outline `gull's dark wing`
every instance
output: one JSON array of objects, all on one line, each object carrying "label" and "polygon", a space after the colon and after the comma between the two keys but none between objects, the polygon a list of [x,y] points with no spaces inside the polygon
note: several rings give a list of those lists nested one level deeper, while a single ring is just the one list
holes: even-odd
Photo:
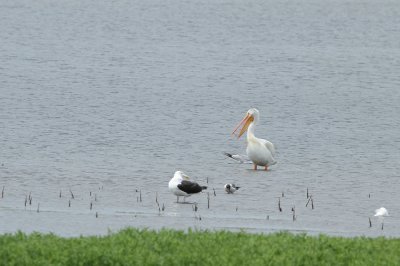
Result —
[{"label": "gull's dark wing", "polygon": [[198,193],[200,192],[207,187],[201,186],[197,183],[185,180],[183,180],[178,186],[179,189],[189,194]]}]

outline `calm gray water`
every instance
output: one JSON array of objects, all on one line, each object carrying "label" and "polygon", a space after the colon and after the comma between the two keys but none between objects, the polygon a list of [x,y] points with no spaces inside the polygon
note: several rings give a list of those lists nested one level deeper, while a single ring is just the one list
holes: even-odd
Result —
[{"label": "calm gray water", "polygon": [[[397,0],[331,1],[310,0],[302,1],[253,0],[249,1],[217,0],[192,1],[164,0],[137,1],[45,0],[2,0],[0,4],[0,144],[0,189],[5,188],[0,203],[0,233],[22,231],[52,232],[65,236],[103,234],[129,226],[144,228],[211,229],[244,230],[250,232],[271,232],[283,230],[349,236],[400,236],[400,103],[400,4]],[[277,163],[269,172],[251,170],[251,165],[239,164],[224,157],[222,152],[245,153],[245,139],[235,140],[229,134],[251,106],[260,109],[261,119],[255,135],[273,141],[278,150]],[[198,213],[193,212],[191,204],[175,204],[176,198],[167,191],[168,181],[179,168],[202,184],[209,180],[210,209],[206,192],[187,199],[198,203]],[[385,206],[391,216],[386,218],[383,231],[373,215],[375,209]],[[223,185],[229,182],[242,186],[237,195],[224,194]],[[307,187],[314,200],[314,210],[307,203]],[[31,192],[32,204],[25,207],[25,199]],[[155,197],[166,209],[159,212]],[[292,206],[296,209],[296,222],[292,218]],[[280,196],[282,212],[277,209]],[[373,225],[369,229],[369,216]]]}]

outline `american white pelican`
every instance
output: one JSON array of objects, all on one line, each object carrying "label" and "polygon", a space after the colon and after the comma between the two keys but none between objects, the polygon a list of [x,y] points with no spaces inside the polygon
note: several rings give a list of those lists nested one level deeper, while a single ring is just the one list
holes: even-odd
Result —
[{"label": "american white pelican", "polygon": [[228,194],[232,194],[240,188],[241,187],[238,187],[234,184],[225,184],[224,188],[225,190]]},{"label": "american white pelican", "polygon": [[173,177],[169,182],[169,189],[173,194],[177,196],[177,202],[179,202],[179,196],[183,196],[185,202],[185,198],[197,193],[198,193],[207,188],[206,186],[200,186],[198,183],[194,182],[188,180],[191,178],[181,171],[176,171]]},{"label": "american white pelican", "polygon": [[275,155],[275,150],[274,145],[270,142],[266,140],[255,137],[254,133],[255,127],[259,121],[259,112],[256,108],[252,108],[248,110],[246,115],[233,131],[232,134],[236,135],[235,133],[241,128],[237,136],[240,138],[247,130],[247,147],[246,152],[248,156],[254,165],[254,170],[257,170],[257,166],[264,166],[266,171],[270,165],[275,165],[276,161],[274,157]]},{"label": "american white pelican", "polygon": [[224,155],[240,163],[252,163],[252,162],[247,155],[236,154],[232,154],[225,152],[224,151]]}]

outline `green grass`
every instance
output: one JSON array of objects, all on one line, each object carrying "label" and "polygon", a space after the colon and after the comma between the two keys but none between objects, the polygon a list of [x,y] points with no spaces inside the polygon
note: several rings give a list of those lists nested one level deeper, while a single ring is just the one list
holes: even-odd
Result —
[{"label": "green grass", "polygon": [[400,265],[400,239],[374,238],[348,238],[321,236],[315,237],[304,235],[295,235],[288,233],[279,233],[266,235],[258,234],[236,233],[222,231],[216,232],[192,231],[186,232],[170,230],[162,230],[158,232],[146,230],[127,229],[120,232],[101,237],[62,238],[51,234],[42,234],[36,233],[28,235],[21,233],[0,235],[0,265]]}]

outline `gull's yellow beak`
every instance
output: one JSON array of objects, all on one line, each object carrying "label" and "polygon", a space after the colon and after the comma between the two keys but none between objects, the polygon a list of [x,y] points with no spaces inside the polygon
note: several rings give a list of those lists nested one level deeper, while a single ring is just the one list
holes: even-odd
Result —
[{"label": "gull's yellow beak", "polygon": [[252,116],[249,114],[248,113],[236,127],[233,131],[232,134],[236,136],[236,133],[239,129],[240,127],[241,129],[238,135],[237,136],[239,138],[246,132],[249,126],[254,120],[253,116]]}]

